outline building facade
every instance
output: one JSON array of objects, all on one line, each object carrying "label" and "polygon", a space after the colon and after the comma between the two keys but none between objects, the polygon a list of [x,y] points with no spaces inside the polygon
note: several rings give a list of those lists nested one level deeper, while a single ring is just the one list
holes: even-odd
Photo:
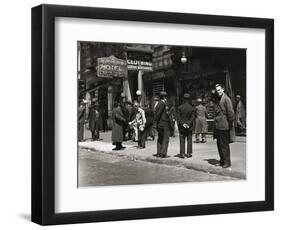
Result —
[{"label": "building facade", "polygon": [[86,42],[78,42],[78,65],[79,99],[85,99],[89,100],[96,98],[102,110],[107,114],[109,128],[111,125],[111,113],[114,101],[120,100],[121,94],[125,95],[128,100],[133,101],[139,99],[136,92],[141,93],[141,104],[150,103],[155,95],[159,95],[159,92],[163,90],[167,91],[170,104],[177,106],[182,103],[183,93],[190,93],[194,101],[200,97],[208,109],[208,119],[211,121],[213,117],[213,107],[211,98],[211,94],[215,87],[215,84],[220,83],[225,85],[228,95],[234,100],[234,95],[239,94],[246,105],[246,50],[242,49],[217,48],[201,47],[190,47],[159,45],[124,44],[108,43]]}]

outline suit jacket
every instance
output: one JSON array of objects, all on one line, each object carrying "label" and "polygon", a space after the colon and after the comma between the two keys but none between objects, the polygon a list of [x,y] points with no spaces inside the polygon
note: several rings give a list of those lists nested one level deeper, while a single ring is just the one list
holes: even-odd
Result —
[{"label": "suit jacket", "polygon": [[214,127],[219,130],[228,130],[232,128],[234,119],[234,112],[232,102],[229,97],[225,94],[220,98],[220,100],[215,109]]},{"label": "suit jacket", "polygon": [[122,111],[123,115],[127,122],[129,121],[129,112],[127,107],[125,103],[121,103],[120,106],[120,107]]},{"label": "suit jacket", "polygon": [[88,116],[89,125],[89,129],[92,131],[94,131],[96,127],[97,124],[99,127],[100,123],[100,115],[99,111],[94,108],[94,106],[91,106],[90,109]]},{"label": "suit jacket", "polygon": [[158,128],[169,129],[169,118],[167,113],[166,102],[165,102],[162,100],[160,100],[157,105],[155,109],[155,113],[154,120],[156,121],[157,125]]},{"label": "suit jacket", "polygon": [[[193,129],[192,128],[195,116],[195,108],[192,106],[187,102],[178,107],[178,123],[179,131],[181,132],[189,130],[189,131]],[[183,125],[183,124],[187,124],[190,128],[188,129],[184,128]]]},{"label": "suit jacket", "polygon": [[79,124],[84,124],[85,118],[85,111],[86,111],[84,106],[80,106],[78,109],[78,120]]},{"label": "suit jacket", "polygon": [[144,109],[146,118],[146,123],[147,125],[151,125],[153,124],[154,112],[151,108],[148,107]]}]

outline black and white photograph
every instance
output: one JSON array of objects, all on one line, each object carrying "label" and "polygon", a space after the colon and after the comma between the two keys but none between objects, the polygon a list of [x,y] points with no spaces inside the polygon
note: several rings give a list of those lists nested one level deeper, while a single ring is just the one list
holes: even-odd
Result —
[{"label": "black and white photograph", "polygon": [[251,17],[220,14],[216,15],[163,11],[104,8],[82,6],[48,5],[43,4],[32,8],[32,120],[32,192],[32,222],[44,225],[179,217],[205,215],[211,215],[204,227],[232,226],[229,221],[222,222],[218,214],[274,211],[274,20],[270,18]]},{"label": "black and white photograph", "polygon": [[77,41],[77,138],[78,170],[77,175],[78,187],[128,185],[174,183],[194,183],[220,181],[230,183],[234,181],[247,179],[246,166],[247,153],[246,149],[247,139],[247,121],[246,62],[247,50],[243,48],[184,46],[165,44],[146,44],[114,43],[90,41]]}]

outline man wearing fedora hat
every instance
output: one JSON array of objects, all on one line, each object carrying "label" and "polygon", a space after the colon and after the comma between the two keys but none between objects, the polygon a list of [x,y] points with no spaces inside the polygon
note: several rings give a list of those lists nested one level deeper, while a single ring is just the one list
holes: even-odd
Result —
[{"label": "man wearing fedora hat", "polygon": [[170,132],[169,121],[167,106],[167,94],[165,91],[161,91],[163,92],[160,92],[160,100],[155,108],[155,114],[154,118],[156,122],[156,125],[158,133],[157,148],[157,153],[153,156],[164,158],[168,157],[167,152],[168,149]]},{"label": "man wearing fedora hat", "polygon": [[[179,132],[180,148],[180,152],[177,156],[181,158],[188,157],[186,158],[192,157],[192,132],[193,124],[195,116],[195,110],[193,106],[191,106],[190,101],[190,94],[186,93],[184,95],[184,103],[178,107],[178,124]],[[185,154],[185,152],[185,139],[187,139],[187,149]]]}]

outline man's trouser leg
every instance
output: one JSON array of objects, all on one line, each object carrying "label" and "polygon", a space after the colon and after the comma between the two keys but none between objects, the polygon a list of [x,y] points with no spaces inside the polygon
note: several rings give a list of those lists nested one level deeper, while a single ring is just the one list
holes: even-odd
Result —
[{"label": "man's trouser leg", "polygon": [[96,133],[96,139],[98,140],[100,137],[99,131],[99,127],[98,122],[95,127]]},{"label": "man's trouser leg", "polygon": [[189,131],[187,135],[187,154],[192,154],[192,131]]},{"label": "man's trouser leg", "polygon": [[149,133],[149,126],[147,129],[146,127],[142,133],[141,143],[141,147],[145,148],[145,144],[147,137]]},{"label": "man's trouser leg", "polygon": [[93,129],[91,131],[92,136],[92,140],[95,140],[95,127],[93,127]]},{"label": "man's trouser leg", "polygon": [[202,133],[202,142],[205,143],[206,141],[206,133]]},{"label": "man's trouser leg", "polygon": [[157,145],[157,154],[160,155],[162,154],[161,149],[162,151],[162,141],[163,143],[162,139],[163,141],[164,130],[160,128],[157,129],[158,134]]},{"label": "man's trouser leg", "polygon": [[221,134],[219,130],[215,131],[217,132],[217,138],[216,136],[217,140],[217,146],[219,154],[220,159],[220,163],[221,165],[224,164],[224,158],[221,148],[221,144],[222,146],[221,142],[222,142],[221,138]]},{"label": "man's trouser leg", "polygon": [[198,133],[195,134],[196,143],[200,142],[200,134]]},{"label": "man's trouser leg", "polygon": [[138,136],[139,136],[138,145],[140,147],[145,147],[145,142],[146,136],[145,129],[144,131],[140,131],[139,129]]},{"label": "man's trouser leg", "polygon": [[167,156],[168,147],[169,143],[170,132],[169,129],[164,129],[163,132],[163,137],[162,141],[161,152],[162,156],[165,156],[163,157]]},{"label": "man's trouser leg", "polygon": [[229,132],[228,130],[224,130],[222,131],[221,140],[221,149],[224,160],[224,164],[231,165],[230,154],[229,137]]},{"label": "man's trouser leg", "polygon": [[134,132],[134,136],[136,142],[137,141],[139,140],[138,134],[138,130],[137,127],[134,126],[133,128]]},{"label": "man's trouser leg", "polygon": [[141,145],[142,136],[142,132],[138,129],[137,133],[138,131],[138,147],[142,146]]},{"label": "man's trouser leg", "polygon": [[217,145],[220,157],[221,158],[220,163],[223,164],[227,164],[231,165],[230,156],[229,138],[229,131],[227,130],[218,130],[217,141]]},{"label": "man's trouser leg", "polygon": [[184,155],[185,153],[185,134],[184,136],[181,132],[179,136],[180,146],[180,155]]}]

